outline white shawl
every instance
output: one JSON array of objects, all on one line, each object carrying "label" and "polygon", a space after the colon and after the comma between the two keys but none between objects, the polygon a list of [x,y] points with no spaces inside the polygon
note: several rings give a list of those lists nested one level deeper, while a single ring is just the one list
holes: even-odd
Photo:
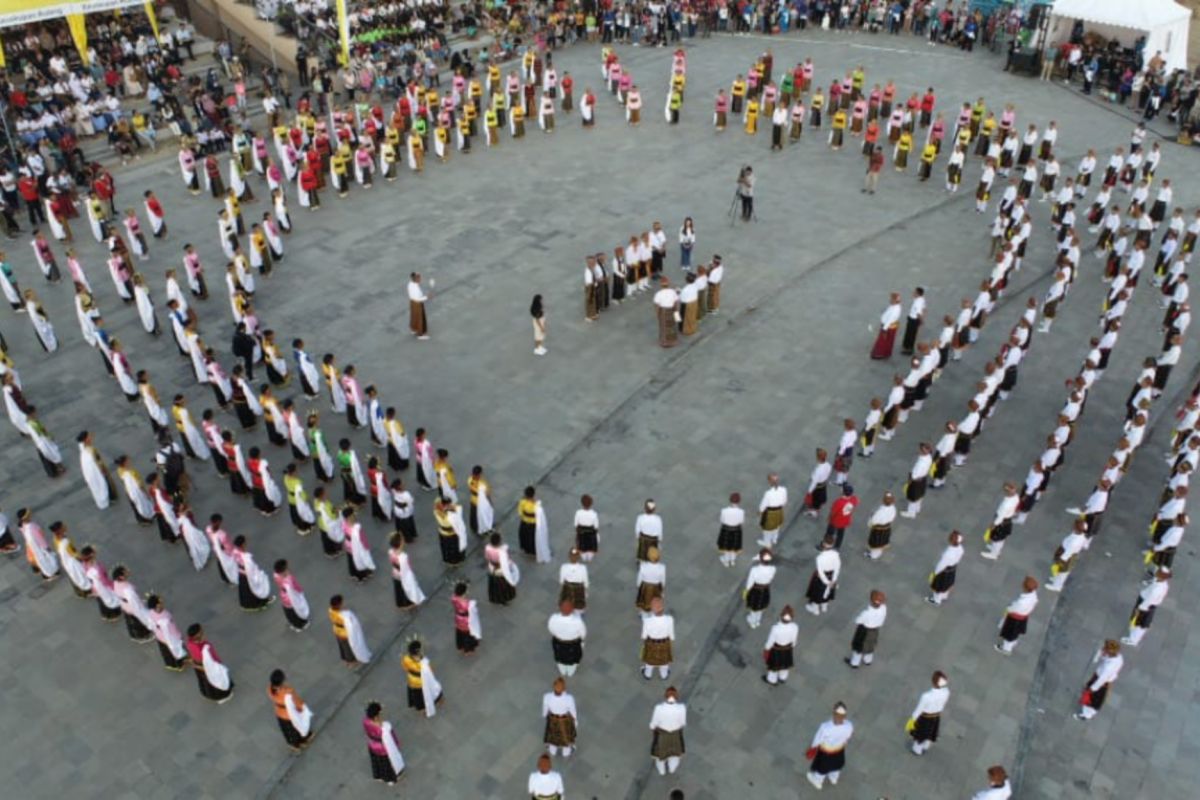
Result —
[{"label": "white shawl", "polygon": [[258,566],[250,552],[242,550],[235,554],[241,568],[245,573],[249,587],[254,596],[260,599],[267,599],[270,595],[270,584],[266,573]]},{"label": "white shawl", "polygon": [[98,509],[103,510],[110,505],[109,484],[97,460],[93,449],[82,441],[79,445],[79,456],[82,473]]},{"label": "white shawl", "polygon": [[354,612],[342,609],[341,613],[344,626],[347,632],[349,645],[356,660],[362,663],[367,663],[372,659],[372,654],[367,645],[361,624]]},{"label": "white shawl", "polygon": [[189,555],[195,569],[199,571],[205,567],[211,552],[210,544],[202,532],[196,525],[190,514],[180,515],[180,531],[188,550]]},{"label": "white shawl", "polygon": [[549,563],[552,557],[549,540],[548,526],[546,516],[541,501],[537,501],[535,536],[535,543],[536,559],[537,563]]},{"label": "white shawl", "polygon": [[394,736],[393,727],[390,722],[386,721],[382,723],[381,730],[382,741],[385,748],[390,765],[394,773],[398,776],[405,768],[405,763],[398,745]]},{"label": "white shawl", "polygon": [[202,649],[202,664],[207,682],[215,688],[221,691],[226,691],[230,688],[231,683],[228,669],[213,655],[211,644],[205,643]]},{"label": "white shawl", "polygon": [[356,569],[360,571],[374,571],[376,567],[369,549],[366,545],[360,522],[349,526],[343,523],[343,532],[350,556]]},{"label": "white shawl", "polygon": [[90,592],[92,584],[91,580],[87,575],[82,563],[69,552],[70,541],[64,537],[54,544],[63,570],[72,584],[81,592]]},{"label": "white shawl", "polygon": [[426,717],[430,718],[436,715],[436,702],[442,693],[442,688],[431,668],[428,658],[422,657],[420,664],[422,685],[422,692]]}]

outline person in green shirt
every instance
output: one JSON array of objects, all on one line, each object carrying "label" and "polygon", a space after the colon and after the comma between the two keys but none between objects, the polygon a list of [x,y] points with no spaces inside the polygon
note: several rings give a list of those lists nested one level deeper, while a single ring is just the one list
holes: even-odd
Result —
[{"label": "person in green shirt", "polygon": [[676,90],[671,93],[668,102],[668,120],[671,125],[678,124],[680,117],[680,111],[683,101],[681,93]]}]

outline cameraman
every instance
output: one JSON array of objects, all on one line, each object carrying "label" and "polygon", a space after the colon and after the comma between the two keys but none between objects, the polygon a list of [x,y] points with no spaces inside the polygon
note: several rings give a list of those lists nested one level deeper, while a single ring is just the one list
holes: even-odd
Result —
[{"label": "cameraman", "polygon": [[753,206],[753,195],[755,179],[751,166],[746,165],[741,170],[737,179],[736,193],[741,202],[741,217],[743,221],[750,221],[754,213]]}]

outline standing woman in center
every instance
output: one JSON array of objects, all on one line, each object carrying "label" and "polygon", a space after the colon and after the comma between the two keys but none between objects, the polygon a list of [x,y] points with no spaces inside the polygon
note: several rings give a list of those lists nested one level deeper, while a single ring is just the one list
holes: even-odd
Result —
[{"label": "standing woman in center", "polygon": [[534,352],[537,355],[544,355],[547,351],[545,347],[546,331],[546,318],[541,294],[538,294],[533,297],[530,309],[534,334],[534,341],[535,345]]},{"label": "standing woman in center", "polygon": [[612,280],[611,299],[616,304],[622,303],[626,296],[626,288],[628,276],[628,269],[625,257],[625,247],[618,246],[614,249],[613,276]]},{"label": "standing woman in center", "polygon": [[696,241],[696,236],[694,230],[694,223],[692,217],[687,217],[684,221],[679,234],[680,248],[680,266],[685,272],[691,270],[691,259],[692,251]]}]

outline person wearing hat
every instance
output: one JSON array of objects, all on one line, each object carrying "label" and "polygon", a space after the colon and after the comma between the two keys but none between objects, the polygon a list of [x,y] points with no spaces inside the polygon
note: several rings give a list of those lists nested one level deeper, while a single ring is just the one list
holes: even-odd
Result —
[{"label": "person wearing hat", "polygon": [[855,620],[856,626],[851,645],[851,655],[843,660],[851,667],[856,669],[861,665],[871,665],[880,630],[885,622],[887,614],[886,597],[882,591],[872,590],[869,597],[869,605],[859,613]]},{"label": "person wearing hat", "polygon": [[558,772],[551,769],[552,764],[550,754],[543,754],[538,758],[537,770],[530,774],[527,786],[528,795],[533,800],[561,800],[565,791],[562,777]]},{"label": "person wearing hat", "polygon": [[834,538],[834,549],[840,549],[846,531],[852,523],[854,511],[859,502],[852,485],[847,483],[842,485],[842,496],[832,503],[825,536]]},{"label": "person wearing hat", "polygon": [[1002,766],[996,765],[988,768],[987,773],[989,782],[988,787],[974,794],[970,800],[1009,800],[1012,795],[1012,789],[1008,780],[1006,771]]},{"label": "person wearing hat", "polygon": [[563,758],[569,757],[574,750],[577,733],[577,711],[574,697],[566,691],[566,683],[563,677],[557,677],[553,683],[553,691],[543,695],[542,714],[546,721],[543,740],[550,755],[556,755],[561,747]]},{"label": "person wearing hat", "polygon": [[845,763],[845,747],[853,735],[854,727],[847,717],[847,708],[844,703],[838,701],[833,708],[833,718],[822,723],[817,730],[805,757],[811,761],[807,779],[818,789],[822,789],[826,780],[836,786]]},{"label": "person wearing hat", "polygon": [[1130,623],[1129,634],[1120,641],[1125,644],[1137,646],[1151,625],[1156,611],[1165,599],[1168,592],[1171,573],[1169,568],[1159,568],[1156,573],[1153,580],[1143,584],[1138,596]]},{"label": "person wearing hat", "polygon": [[656,597],[650,603],[651,613],[642,617],[641,644],[642,677],[650,681],[656,666],[662,679],[668,678],[673,660],[673,644],[675,637],[674,617],[665,613],[662,597]]},{"label": "person wearing hat", "polygon": [[827,610],[829,604],[835,596],[837,582],[841,567],[841,560],[832,537],[826,536],[819,545],[820,552],[816,556],[814,568],[806,592],[806,610],[815,615],[819,615]]},{"label": "person wearing hat", "polygon": [[1120,653],[1121,645],[1116,640],[1108,639],[1092,658],[1096,667],[1081,693],[1080,702],[1080,711],[1075,714],[1076,718],[1084,721],[1092,719],[1104,705],[1110,686],[1115,682],[1123,667],[1123,657]]},{"label": "person wearing hat", "polygon": [[932,688],[928,689],[920,695],[918,702],[906,724],[906,730],[913,741],[911,749],[914,754],[923,755],[938,738],[940,723],[940,716],[948,702],[950,694],[947,676],[939,670],[932,673]]},{"label": "person wearing hat", "polygon": [[1008,607],[1000,625],[999,638],[994,647],[997,651],[1005,655],[1011,655],[1020,638],[1027,630],[1027,621],[1038,603],[1037,591],[1039,584],[1035,578],[1026,575],[1022,585],[1022,592]]},{"label": "person wearing hat", "polygon": [[654,708],[649,726],[652,732],[651,754],[656,768],[659,774],[675,773],[685,752],[683,730],[686,724],[687,713],[685,704],[678,702],[678,692],[675,687],[668,687],[665,692],[663,702],[657,704]]},{"label": "person wearing hat", "polygon": [[763,613],[770,603],[770,585],[776,575],[776,568],[773,563],[773,555],[769,548],[764,547],[751,567],[747,577],[743,595],[748,612],[746,619],[750,628],[758,628],[761,624]]},{"label": "person wearing hat", "polygon": [[762,677],[763,681],[773,687],[786,682],[794,662],[794,648],[798,640],[799,630],[798,626],[794,621],[794,611],[790,605],[784,607],[780,615],[779,621],[772,626],[763,652],[767,671]]},{"label": "person wearing hat", "polygon": [[576,611],[572,600],[566,599],[560,602],[559,611],[549,617],[547,626],[552,638],[552,648],[556,665],[561,676],[569,676],[573,675],[582,659],[587,630],[581,615]]}]

